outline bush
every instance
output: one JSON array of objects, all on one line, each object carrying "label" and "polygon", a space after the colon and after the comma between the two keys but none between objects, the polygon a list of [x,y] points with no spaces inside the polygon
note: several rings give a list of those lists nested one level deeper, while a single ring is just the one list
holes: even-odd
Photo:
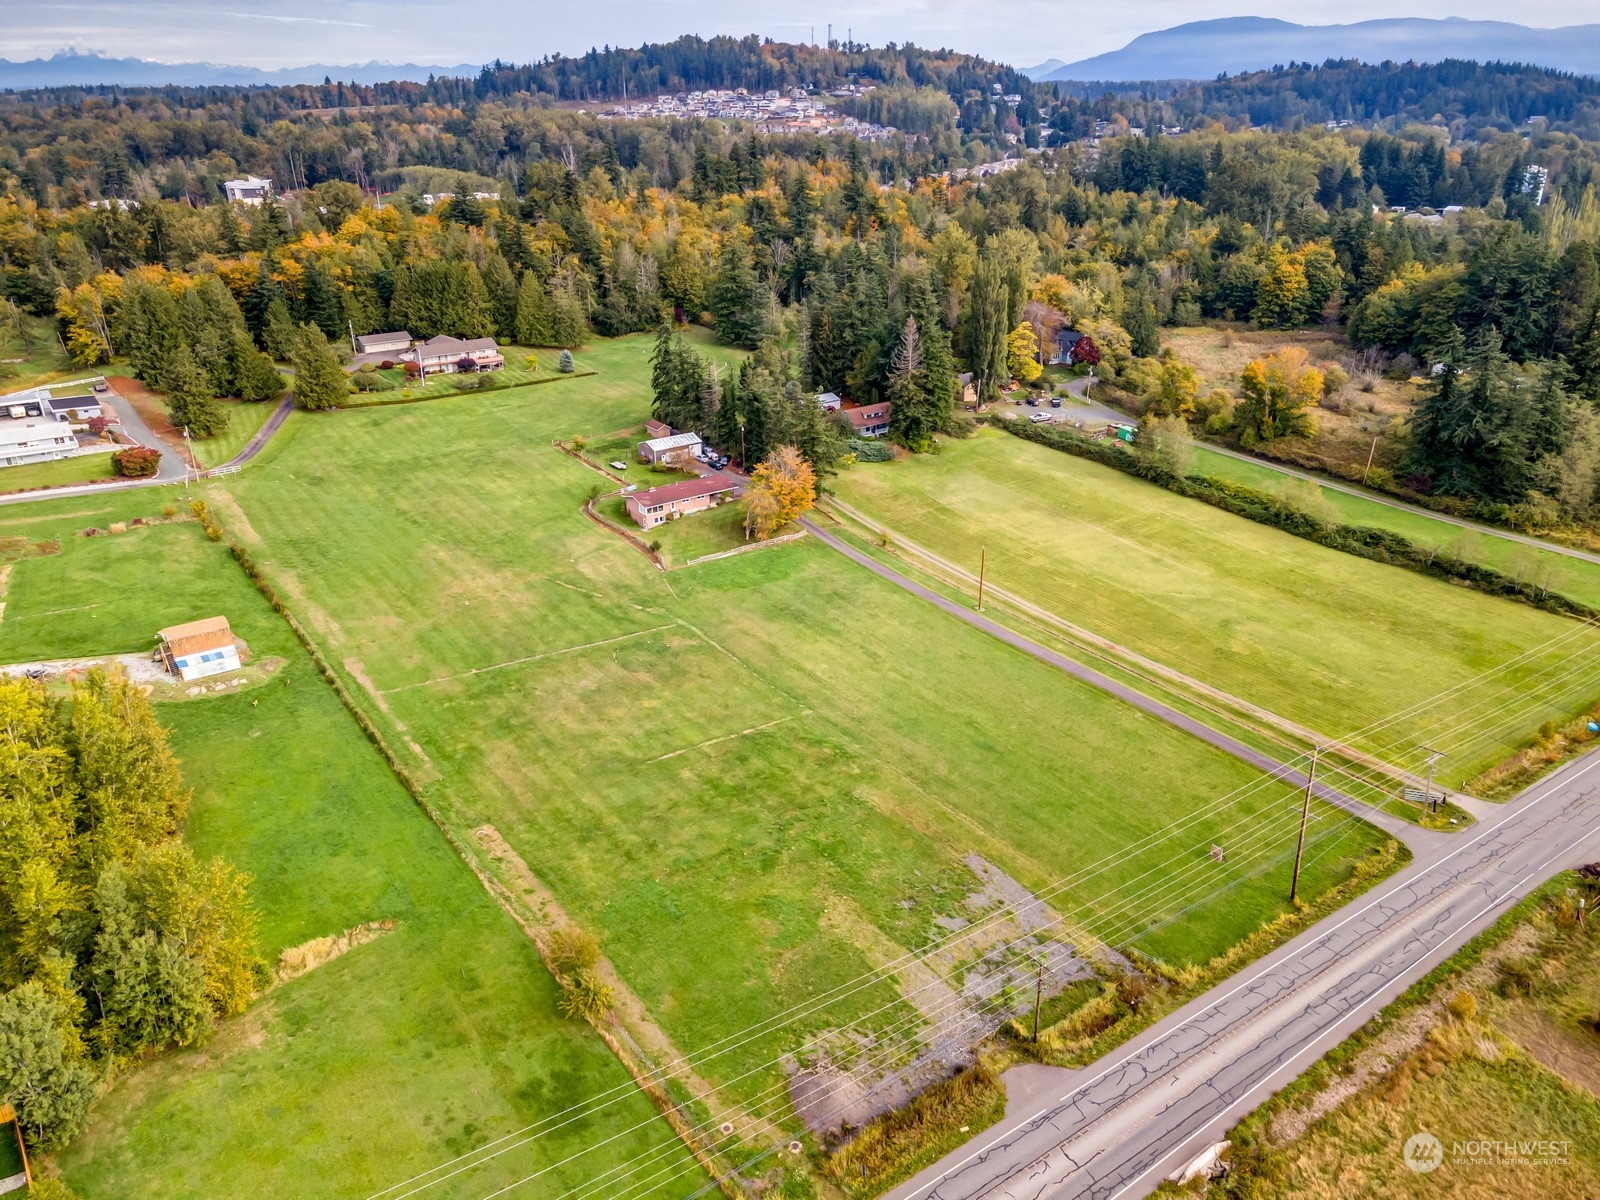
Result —
[{"label": "bush", "polygon": [[975,434],[978,422],[971,414],[958,410],[952,409],[945,417],[940,426],[939,431],[949,436],[959,439],[969,438]]},{"label": "bush", "polygon": [[537,354],[528,354],[525,359],[525,368],[530,372],[536,372],[539,368],[539,360]]},{"label": "bush", "polygon": [[552,967],[562,975],[574,975],[581,971],[592,969],[599,961],[600,953],[598,944],[592,935],[575,926],[564,926],[555,930],[550,937],[549,957]]},{"label": "bush", "polygon": [[562,373],[572,373],[575,369],[575,363],[570,350],[562,350],[558,359],[558,371]]},{"label": "bush", "polygon": [[155,476],[159,468],[160,452],[152,448],[137,446],[112,454],[113,468],[117,474],[131,478],[142,478]]},{"label": "bush", "polygon": [[883,442],[858,439],[849,439],[846,445],[859,462],[890,462],[894,456],[892,448]]}]

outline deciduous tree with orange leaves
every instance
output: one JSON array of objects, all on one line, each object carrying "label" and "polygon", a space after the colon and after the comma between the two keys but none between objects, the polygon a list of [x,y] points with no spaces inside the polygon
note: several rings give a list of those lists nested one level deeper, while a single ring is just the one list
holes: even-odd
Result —
[{"label": "deciduous tree with orange leaves", "polygon": [[752,473],[751,482],[745,490],[747,508],[746,535],[763,541],[814,506],[817,479],[811,466],[794,446],[779,446]]}]

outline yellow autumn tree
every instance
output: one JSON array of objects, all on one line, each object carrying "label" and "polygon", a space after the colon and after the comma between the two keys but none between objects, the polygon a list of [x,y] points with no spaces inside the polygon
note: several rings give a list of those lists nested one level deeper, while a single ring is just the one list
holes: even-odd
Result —
[{"label": "yellow autumn tree", "polygon": [[1007,361],[1008,369],[1013,378],[1023,383],[1031,383],[1042,374],[1043,368],[1037,360],[1038,341],[1030,323],[1024,322],[1011,331],[1007,338]]},{"label": "yellow autumn tree", "polygon": [[747,508],[746,534],[764,540],[814,506],[816,478],[811,466],[794,446],[780,446],[771,452],[767,459],[756,467],[745,490]]},{"label": "yellow autumn tree", "polygon": [[1235,411],[1241,442],[1247,448],[1259,442],[1286,436],[1312,436],[1317,428],[1313,415],[1307,410],[1321,399],[1325,383],[1323,373],[1309,362],[1307,353],[1302,347],[1290,346],[1247,363],[1239,378],[1242,398]]}]

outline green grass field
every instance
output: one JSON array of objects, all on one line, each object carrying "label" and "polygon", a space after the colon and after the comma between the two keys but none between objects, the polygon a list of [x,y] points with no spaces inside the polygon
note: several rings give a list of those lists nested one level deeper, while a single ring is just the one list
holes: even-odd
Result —
[{"label": "green grass field", "polygon": [[[900,946],[922,945],[975,884],[957,864],[974,850],[1038,889],[1188,815],[1197,819],[1180,841],[1160,842],[1060,896],[1060,907],[1108,937],[1181,963],[1207,959],[1284,908],[1296,797],[1267,787],[1207,816],[1201,807],[1258,779],[1253,770],[976,632],[808,540],[666,574],[579,513],[596,475],[551,446],[555,438],[636,426],[648,410],[648,336],[589,346],[583,357],[599,374],[562,384],[412,406],[297,416],[244,474],[210,485],[218,510],[319,638],[375,719],[406,746],[439,807],[462,829],[491,822],[602,946],[680,1049],[692,1049],[771,1017],[865,970],[872,961],[848,915]],[[747,1099],[776,1080],[764,1063],[820,1027],[861,1019],[894,997],[881,985],[743,1046],[707,1071]],[[1334,884],[1377,836],[1318,809],[1308,891]],[[1206,854],[1214,840],[1234,848],[1222,866]]]},{"label": "green grass field", "polygon": [[[221,854],[252,876],[266,954],[369,921],[393,919],[396,930],[270,992],[199,1048],[163,1056],[123,1077],[96,1105],[90,1129],[57,1160],[67,1181],[86,1200],[129,1196],[362,1197],[595,1094],[621,1086],[622,1102],[427,1193],[466,1199],[550,1166],[517,1194],[553,1197],[656,1145],[682,1174],[661,1189],[682,1196],[704,1181],[599,1039],[555,1010],[555,987],[530,942],[487,894],[379,758],[292,636],[222,547],[208,542],[193,521],[85,540],[74,530],[159,513],[149,493],[83,501],[57,500],[0,514],[0,535],[62,542],[60,554],[17,562],[7,578],[0,661],[147,649],[157,627],[222,612],[257,654],[287,658],[282,674],[244,693],[158,706],[195,795],[187,836],[201,855]],[[563,1167],[553,1165],[619,1131],[620,1138]]]},{"label": "green grass field", "polygon": [[112,478],[115,474],[109,453],[83,456],[39,463],[0,468],[0,494]]},{"label": "green grass field", "polygon": [[[1449,548],[1450,553],[1519,577],[1529,577],[1537,570],[1549,579],[1548,587],[1592,606],[1600,607],[1600,565],[1470,530],[1373,500],[1324,487],[1320,492],[1349,524],[1386,529],[1402,534],[1421,546],[1431,549]],[[1227,479],[1271,492],[1280,490],[1290,477],[1265,463],[1245,462],[1196,445],[1194,472]]]},{"label": "green grass field", "polygon": [[[1544,720],[1576,711],[1600,694],[1600,639],[1571,620],[1324,548],[1169,492],[1117,471],[992,430],[969,440],[947,443],[942,455],[852,467],[834,484],[839,497],[919,544],[974,571],[986,547],[989,580],[1086,628],[1329,736],[1340,737],[1528,652],[1529,659],[1490,683],[1357,740],[1406,767],[1420,768],[1419,742],[1450,751],[1442,776],[1454,785],[1504,756]],[[1559,637],[1568,640],[1550,651],[1535,649]]]},{"label": "green grass field", "polygon": [[239,453],[266,422],[278,405],[277,401],[249,403],[224,399],[222,404],[228,416],[228,428],[213,437],[192,440],[191,445],[194,455],[201,465],[208,468],[222,465]]}]

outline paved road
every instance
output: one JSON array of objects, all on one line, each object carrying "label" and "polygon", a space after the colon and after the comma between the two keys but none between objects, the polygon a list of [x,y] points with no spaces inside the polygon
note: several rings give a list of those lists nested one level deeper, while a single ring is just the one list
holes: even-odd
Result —
[{"label": "paved road", "polygon": [[[124,430],[139,443],[157,448],[162,454],[158,475],[148,478],[116,480],[51,488],[0,496],[0,506],[55,498],[87,496],[157,486],[167,486],[183,482],[187,473],[181,458],[158,438],[125,398],[114,395],[111,402],[120,415]],[[222,467],[240,466],[257,455],[282,425],[293,409],[292,394],[287,394],[281,401],[263,426],[237,455]]]},{"label": "paved road", "polygon": [[1489,525],[1444,514],[1333,479],[1266,460],[1207,442],[1198,444],[1206,450],[1297,478],[1313,481],[1323,487],[1461,528],[1600,565],[1600,555]]},{"label": "paved road", "polygon": [[[1208,743],[1274,777],[1303,789],[1307,776],[1169,706],[1022,635],[906,577],[818,526],[811,518],[802,518],[800,524],[819,540],[883,578],[1010,645]],[[1318,781],[1314,786],[1315,796],[1359,816],[1415,850],[1449,840],[1453,835],[1431,832],[1368,805]]]},{"label": "paved road", "polygon": [[1166,1175],[1190,1161],[1235,1123],[1551,875],[1600,855],[1600,750],[1595,750],[1531,788],[1471,833],[1423,853],[1404,872],[1325,919],[1277,952],[1214,988],[1088,1070],[1061,1073],[1055,1090],[1030,1081],[1031,1100],[1017,1113],[891,1193],[891,1200],[1042,1200],[1069,1197],[1140,1197],[1152,1192]]}]

